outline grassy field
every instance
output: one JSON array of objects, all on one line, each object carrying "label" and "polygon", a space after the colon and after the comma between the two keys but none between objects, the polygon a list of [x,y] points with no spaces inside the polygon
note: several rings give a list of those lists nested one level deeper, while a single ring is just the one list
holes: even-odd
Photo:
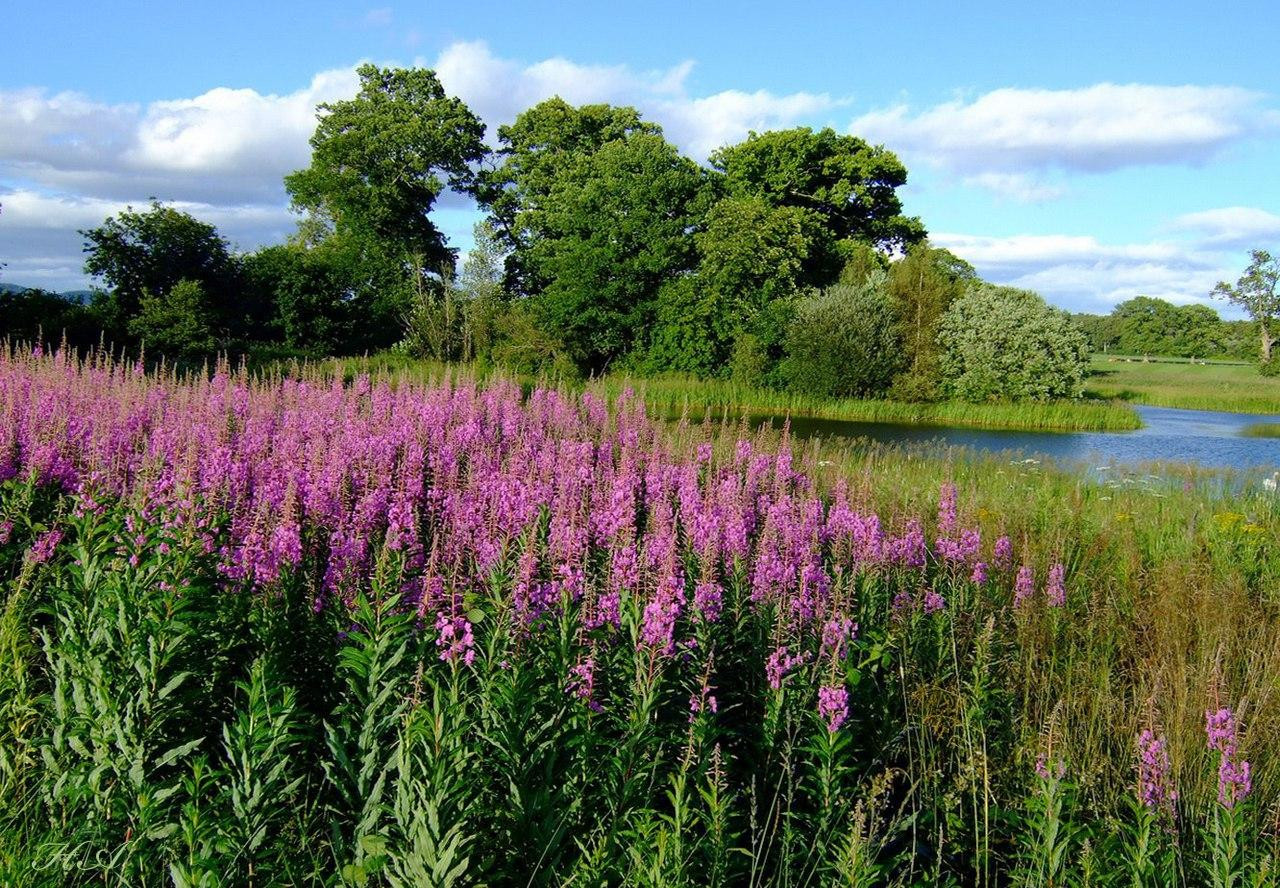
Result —
[{"label": "grassy field", "polygon": [[1144,362],[1140,359],[1095,355],[1093,361],[1093,373],[1087,384],[1087,393],[1097,398],[1120,399],[1134,403],[1168,407],[1262,414],[1280,414],[1280,377],[1262,377],[1254,365],[1221,363],[1196,364],[1166,360]]}]

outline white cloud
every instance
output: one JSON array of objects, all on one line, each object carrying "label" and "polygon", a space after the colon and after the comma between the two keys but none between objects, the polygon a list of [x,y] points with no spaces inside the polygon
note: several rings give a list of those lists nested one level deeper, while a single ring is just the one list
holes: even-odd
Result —
[{"label": "white cloud", "polygon": [[691,96],[686,82],[695,65],[690,61],[657,71],[636,71],[624,66],[583,65],[557,56],[530,65],[496,56],[484,42],[457,42],[443,51],[433,64],[447,90],[459,96],[492,127],[512,121],[520,111],[557,94],[571,104],[604,103],[634,105],[648,118],[662,124],[667,135],[689,155],[702,161],[715,148],[743,139],[750,131],[794,125],[835,109],[841,102],[826,94],[799,92],[781,95],[762,90],[751,92],[728,90],[702,97]]},{"label": "white cloud", "polygon": [[994,237],[935,232],[930,240],[972,263],[985,280],[1035,290],[1055,304],[1071,310],[1105,312],[1118,303],[1142,294],[1180,304],[1200,302],[1224,311],[1226,307],[1213,301],[1208,294],[1217,281],[1230,277],[1234,257],[1223,253],[1200,250],[1181,243],[1159,241],[1113,245],[1100,243],[1095,237],[1062,235],[1021,235]]},{"label": "white cloud", "polygon": [[1280,114],[1264,106],[1264,94],[1229,86],[1170,86],[1104,83],[1082,88],[1057,90],[1007,88],[991,91],[972,100],[957,99],[917,112],[903,104],[862,114],[851,122],[849,130],[905,154],[908,158],[924,160],[973,182],[1010,195],[1008,175],[1018,176],[1026,199],[1044,199],[1038,181],[1052,170],[1097,173],[1146,164],[1202,164],[1233,142],[1278,128]]},{"label": "white cloud", "polygon": [[1197,233],[1206,245],[1219,247],[1264,248],[1280,239],[1280,216],[1258,208],[1238,206],[1233,206],[1190,213],[1179,216],[1169,225],[1172,229]]}]

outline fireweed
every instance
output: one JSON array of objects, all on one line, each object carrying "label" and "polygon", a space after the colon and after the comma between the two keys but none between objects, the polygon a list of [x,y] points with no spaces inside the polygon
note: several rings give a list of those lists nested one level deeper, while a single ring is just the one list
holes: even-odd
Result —
[{"label": "fireweed", "polygon": [[[768,861],[770,876],[819,870],[831,834],[803,836],[806,812],[823,805],[824,828],[856,831],[857,843],[892,821],[859,806],[892,797],[915,824],[956,822],[942,802],[893,783],[892,771],[954,742],[935,732],[942,679],[963,682],[971,703],[956,748],[982,749],[952,773],[973,813],[994,802],[1014,811],[1019,784],[996,781],[986,797],[976,775],[1020,740],[996,725],[1009,721],[1004,701],[989,691],[996,658],[1014,659],[1008,642],[969,674],[949,665],[970,655],[957,641],[953,612],[983,602],[984,619],[1016,621],[1034,639],[1035,552],[985,535],[953,482],[942,482],[934,509],[879,514],[846,478],[823,490],[786,444],[772,448],[762,436],[677,448],[641,403],[626,393],[614,403],[496,380],[483,389],[468,381],[418,388],[365,378],[256,380],[221,365],[210,376],[179,380],[99,357],[0,352],[0,481],[54,492],[67,502],[67,524],[20,533],[11,514],[0,516],[0,547],[22,544],[14,558],[24,572],[81,557],[79,532],[127,504],[107,556],[120,571],[145,571],[174,551],[208,565],[218,595],[238,593],[265,606],[300,591],[309,620],[334,627],[342,672],[376,664],[387,688],[370,685],[346,696],[345,709],[318,711],[331,757],[308,778],[357,805],[361,812],[341,856],[345,880],[411,870],[403,848],[450,848],[468,835],[473,868],[496,866],[481,850],[514,848],[513,865],[531,866],[496,884],[526,884],[544,866],[549,883],[621,881],[621,862],[658,853],[688,828],[690,798],[714,841],[750,844],[752,860]],[[1209,740],[1221,754],[1220,797],[1226,808],[1252,790],[1230,718],[1211,714]],[[1139,792],[1144,806],[1165,809],[1176,800],[1163,737],[1140,737]],[[883,836],[883,865],[923,879],[945,860],[922,831],[912,840]],[[431,794],[387,800],[380,768],[433,774]],[[975,814],[973,862],[947,864],[966,877],[1008,863],[999,844],[980,840],[984,821]],[[341,692],[304,663],[291,679],[323,706]],[[699,877],[727,885],[761,872],[712,877],[738,858],[716,845]],[[1063,564],[1046,565],[1045,603],[1068,609]],[[820,748],[821,768],[806,774],[789,756]],[[194,807],[184,827],[190,861],[198,861]],[[186,596],[183,578],[164,575],[165,593]],[[328,726],[332,710],[356,719],[351,728]],[[864,846],[832,847],[822,867]],[[430,806],[429,823],[416,824],[417,806]],[[488,814],[476,814],[472,797],[489,800]],[[762,713],[776,721],[760,741]],[[862,800],[858,780],[878,781]]]}]

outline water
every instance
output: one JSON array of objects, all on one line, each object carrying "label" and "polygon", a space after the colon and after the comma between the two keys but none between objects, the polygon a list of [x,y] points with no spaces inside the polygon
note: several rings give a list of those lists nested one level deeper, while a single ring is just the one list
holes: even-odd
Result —
[{"label": "water", "polygon": [[[1189,463],[1210,469],[1273,470],[1280,465],[1280,439],[1243,436],[1244,428],[1255,423],[1280,422],[1280,416],[1271,416],[1140,406],[1135,407],[1145,425],[1141,430],[1118,432],[1048,432],[1008,431],[799,418],[791,419],[793,435],[808,437],[812,435],[866,438],[885,443],[914,444],[930,442],[961,446],[989,452],[1020,451],[1029,456],[1046,456],[1061,464],[1070,463],[1092,467],[1109,466],[1130,467],[1155,461]],[[760,415],[751,421],[781,425],[782,418]]]}]

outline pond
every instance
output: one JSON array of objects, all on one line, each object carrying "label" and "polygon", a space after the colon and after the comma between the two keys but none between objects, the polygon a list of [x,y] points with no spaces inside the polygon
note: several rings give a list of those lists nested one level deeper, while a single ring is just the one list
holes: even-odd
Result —
[{"label": "pond", "polygon": [[[792,434],[803,437],[818,435],[869,439],[885,443],[904,444],[935,442],[992,452],[1020,451],[1028,456],[1043,455],[1061,463],[1072,463],[1090,466],[1130,466],[1155,461],[1189,463],[1212,469],[1271,470],[1280,466],[1280,439],[1244,436],[1244,428],[1257,423],[1280,422],[1280,416],[1271,416],[1139,406],[1135,407],[1145,426],[1140,430],[1120,432],[1037,432],[890,424],[803,418],[791,419]],[[783,419],[775,416],[755,416],[751,422],[781,425]]]}]

